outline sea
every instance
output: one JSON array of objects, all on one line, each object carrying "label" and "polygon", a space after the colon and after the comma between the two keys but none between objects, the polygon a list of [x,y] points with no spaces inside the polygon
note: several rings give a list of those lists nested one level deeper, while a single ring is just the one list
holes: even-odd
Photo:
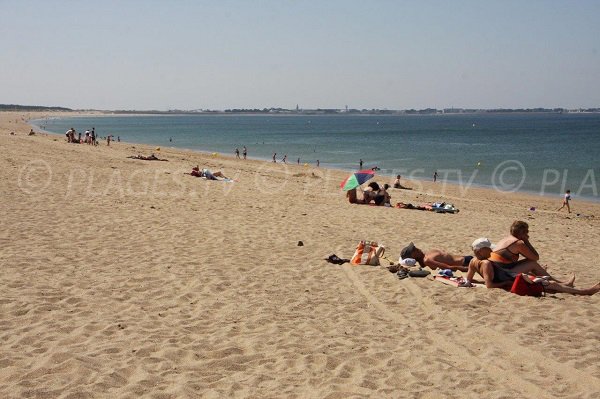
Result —
[{"label": "sea", "polygon": [[363,169],[376,168],[378,174],[386,176],[402,175],[403,179],[432,180],[435,171],[439,182],[488,187],[503,191],[518,191],[557,197],[569,189],[573,197],[599,201],[600,171],[600,114],[584,113],[483,113],[479,114],[409,115],[274,115],[206,114],[66,117],[34,120],[33,124],[49,132],[63,134],[72,127],[81,132],[94,127],[99,137],[112,136],[123,141],[230,155],[246,146],[249,158],[271,162],[274,152],[279,163],[286,154],[288,163],[316,166],[318,160],[321,167],[356,171],[363,160]]}]

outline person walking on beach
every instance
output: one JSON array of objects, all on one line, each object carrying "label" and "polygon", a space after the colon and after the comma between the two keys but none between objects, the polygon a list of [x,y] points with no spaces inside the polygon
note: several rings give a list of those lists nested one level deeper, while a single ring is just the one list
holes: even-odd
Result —
[{"label": "person walking on beach", "polygon": [[298,157],[297,162],[298,165],[300,165],[300,157]]},{"label": "person walking on beach", "polygon": [[95,130],[95,127],[93,127],[91,133],[91,137],[92,143],[94,146],[97,145]]},{"label": "person walking on beach", "polygon": [[320,166],[320,162],[317,158],[316,162],[316,166],[319,167]]},{"label": "person walking on beach", "polygon": [[276,154],[277,156],[276,152],[274,152],[272,158],[272,162],[275,163],[276,163]]},{"label": "person walking on beach", "polygon": [[359,170],[362,170],[363,166],[363,161],[361,158],[359,161]]},{"label": "person walking on beach", "polygon": [[571,197],[570,190],[566,190],[562,204],[562,206],[561,207],[557,209],[557,211],[561,211],[564,207],[567,207],[568,213],[571,213],[570,204]]},{"label": "person walking on beach", "polygon": [[437,171],[434,171],[433,178],[433,180],[434,184],[437,180],[437,175],[438,177]]},{"label": "person walking on beach", "polygon": [[239,148],[236,148],[235,150],[235,154],[237,159],[240,159],[240,153]]},{"label": "person walking on beach", "polygon": [[245,145],[243,148],[243,159],[246,160],[247,156],[247,149]]},{"label": "person walking on beach", "polygon": [[287,160],[287,155],[286,153],[282,159],[282,162],[284,163],[288,163],[286,162]]},{"label": "person walking on beach", "polygon": [[107,138],[107,146],[110,146],[110,142],[112,137],[112,135],[108,135]]}]

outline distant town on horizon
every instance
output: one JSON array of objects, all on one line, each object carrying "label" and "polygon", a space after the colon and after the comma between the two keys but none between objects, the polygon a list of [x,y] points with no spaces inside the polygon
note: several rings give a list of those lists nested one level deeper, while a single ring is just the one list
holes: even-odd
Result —
[{"label": "distant town on horizon", "polygon": [[48,106],[5,104],[0,104],[0,111],[54,112],[99,112],[111,114],[263,114],[302,115],[431,115],[454,114],[501,113],[600,113],[600,108],[578,108],[574,109],[560,108],[500,108],[488,109],[466,108],[450,108],[438,109],[434,108],[397,110],[383,109],[369,109],[341,108],[326,108],[304,109],[298,106],[294,109],[278,108],[235,108],[222,110],[200,109],[187,110],[173,109],[165,111],[157,110],[110,110],[88,109],[74,109],[56,106]]}]

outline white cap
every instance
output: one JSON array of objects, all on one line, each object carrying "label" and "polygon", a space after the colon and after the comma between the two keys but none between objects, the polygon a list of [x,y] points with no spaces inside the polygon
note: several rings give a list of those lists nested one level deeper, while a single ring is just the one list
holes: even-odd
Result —
[{"label": "white cap", "polygon": [[489,248],[493,250],[494,246],[488,238],[482,237],[484,238],[479,238],[475,240],[472,244],[472,249],[475,250],[479,250],[483,248]]},{"label": "white cap", "polygon": [[416,264],[416,260],[412,258],[406,258],[404,259],[400,258],[399,262],[401,266],[415,266]]}]

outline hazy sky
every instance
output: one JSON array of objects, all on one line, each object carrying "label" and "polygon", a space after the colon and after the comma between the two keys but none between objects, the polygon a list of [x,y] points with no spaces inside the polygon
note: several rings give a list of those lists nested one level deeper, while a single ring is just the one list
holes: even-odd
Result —
[{"label": "hazy sky", "polygon": [[390,109],[464,107],[490,108],[503,107],[600,107],[600,0],[544,1],[325,1],[64,1],[0,1],[0,103],[64,106],[74,108],[116,109],[212,109],[268,107],[300,108],[386,108]]}]

